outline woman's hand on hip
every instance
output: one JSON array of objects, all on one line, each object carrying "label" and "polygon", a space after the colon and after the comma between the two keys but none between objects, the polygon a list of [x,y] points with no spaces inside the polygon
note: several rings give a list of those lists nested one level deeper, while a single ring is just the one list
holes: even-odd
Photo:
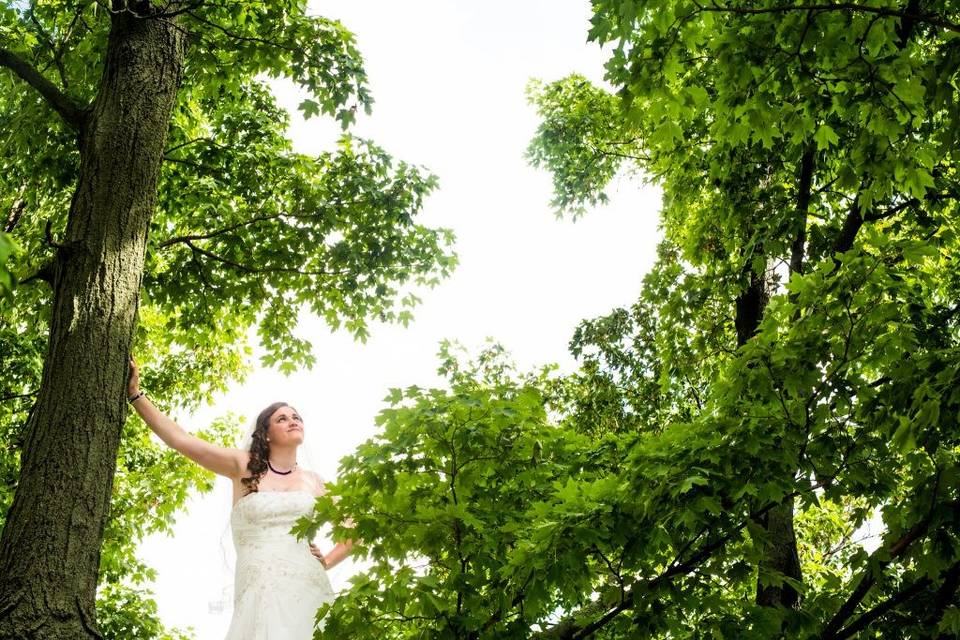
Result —
[{"label": "woman's hand on hip", "polygon": [[328,568],[323,554],[315,544],[311,543],[309,545],[311,553],[318,559],[325,568]]}]

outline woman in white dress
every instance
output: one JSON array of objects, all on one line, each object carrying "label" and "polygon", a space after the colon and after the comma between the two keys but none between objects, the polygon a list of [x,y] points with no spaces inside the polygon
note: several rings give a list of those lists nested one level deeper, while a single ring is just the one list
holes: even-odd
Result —
[{"label": "woman in white dress", "polygon": [[237,554],[233,618],[225,640],[309,640],[313,634],[315,614],[320,605],[335,598],[326,571],[344,559],[352,547],[352,541],[338,544],[325,555],[313,544],[296,540],[289,532],[299,517],[310,514],[316,497],[324,493],[323,481],[316,473],[297,467],[297,449],[304,441],[304,425],[296,410],[283,402],[271,404],[259,414],[246,449],[223,448],[190,434],[155,407],[140,389],[137,365],[132,358],[127,397],[145,423],[169,446],[213,472],[231,479],[233,484],[232,531]]}]

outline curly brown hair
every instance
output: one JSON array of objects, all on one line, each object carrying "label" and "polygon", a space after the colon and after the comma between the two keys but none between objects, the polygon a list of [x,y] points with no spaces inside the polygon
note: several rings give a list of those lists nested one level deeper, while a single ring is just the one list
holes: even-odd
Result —
[{"label": "curly brown hair", "polygon": [[256,420],[256,424],[252,436],[252,442],[250,448],[250,456],[247,468],[251,475],[241,479],[241,483],[246,487],[248,494],[258,491],[259,480],[267,471],[270,452],[269,444],[266,439],[271,417],[279,408],[291,406],[284,402],[274,402],[261,411]]}]

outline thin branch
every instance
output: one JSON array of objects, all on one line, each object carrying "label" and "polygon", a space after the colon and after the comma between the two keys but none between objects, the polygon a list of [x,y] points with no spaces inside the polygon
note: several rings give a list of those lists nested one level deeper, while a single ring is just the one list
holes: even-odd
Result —
[{"label": "thin branch", "polygon": [[300,269],[289,267],[254,267],[234,261],[199,247],[190,240],[184,240],[183,243],[187,245],[191,250],[195,252],[244,272],[253,274],[277,272],[292,273],[303,275],[326,276],[332,276],[345,275],[346,272],[314,271],[305,271]]},{"label": "thin branch", "polygon": [[11,207],[6,223],[4,227],[4,232],[11,233],[19,222],[26,207],[27,202],[23,197],[25,189],[25,185],[22,185],[16,199]]},{"label": "thin branch", "polygon": [[187,9],[185,13],[194,19],[221,32],[229,38],[242,42],[250,42],[257,43],[290,51],[296,51],[294,47],[275,41],[258,37],[241,35],[233,32],[221,25],[206,19]]},{"label": "thin branch", "polygon": [[6,402],[11,400],[22,399],[32,397],[37,395],[38,391],[34,391],[26,393],[20,394],[15,394],[7,396],[0,397],[0,402]]},{"label": "thin branch", "polygon": [[[508,610],[523,604],[525,596],[525,591],[535,575],[536,571],[532,570],[511,601]],[[504,614],[503,609],[498,609],[484,624],[481,630],[473,635],[478,638],[496,624],[502,620]]]},{"label": "thin branch", "polygon": [[52,261],[44,264],[33,274],[19,281],[20,286],[37,280],[45,282],[52,286],[54,279],[54,265]]},{"label": "thin branch", "polygon": [[70,127],[79,132],[82,128],[85,120],[84,109],[32,66],[29,62],[10,50],[0,48],[0,66],[5,66],[12,70],[15,74],[34,88],[63,119]]},{"label": "thin branch", "polygon": [[960,562],[955,562],[947,572],[941,585],[937,592],[933,607],[931,614],[937,620],[941,619],[946,608],[952,603],[956,602],[955,595],[960,584]]},{"label": "thin branch", "polygon": [[[162,9],[155,13],[151,14],[150,18],[171,18],[186,13],[201,7],[205,4],[205,0],[198,0],[194,2],[168,2]],[[171,6],[178,6],[179,8],[171,10],[167,9]]]},{"label": "thin branch", "polygon": [[[192,144],[199,142],[206,142],[216,147],[226,150],[231,149],[231,148],[218,143],[212,138],[208,136],[201,136],[174,146],[164,151],[164,155],[168,154],[176,150],[178,150]],[[177,160],[174,158],[168,158],[172,160]]]},{"label": "thin branch", "polygon": [[36,16],[35,11],[35,0],[31,5],[29,13],[30,19],[41,37],[49,49],[54,54],[50,62],[48,62],[40,72],[42,73],[52,63],[56,65],[64,89],[68,87],[68,82],[62,60],[57,54],[57,47],[53,39],[47,32]]},{"label": "thin branch", "polygon": [[833,248],[833,253],[844,253],[852,248],[856,237],[864,221],[860,211],[859,193],[854,198],[847,215],[844,220],[841,230],[834,243]]},{"label": "thin branch", "polygon": [[874,212],[864,216],[864,222],[871,222],[883,219],[894,216],[906,208],[919,205],[920,201],[915,198],[911,198],[882,212]]},{"label": "thin branch", "polygon": [[45,223],[44,228],[44,233],[45,239],[48,245],[54,248],[58,249],[62,249],[66,247],[66,245],[55,240],[52,233],[52,218],[48,218]]},{"label": "thin branch", "polygon": [[797,202],[797,231],[791,248],[790,269],[790,274],[802,274],[804,270],[804,264],[806,241],[807,215],[811,198],[811,189],[815,166],[815,151],[812,144],[808,144],[801,158]]},{"label": "thin branch", "polygon": [[278,213],[276,214],[258,216],[203,234],[197,234],[171,237],[158,244],[158,248],[164,248],[177,243],[189,243],[190,241],[211,239],[242,227],[259,222],[279,218],[288,214]]},{"label": "thin branch", "polygon": [[193,167],[200,173],[211,176],[218,177],[222,175],[223,169],[194,161],[180,158],[176,158],[164,155],[163,160]]}]

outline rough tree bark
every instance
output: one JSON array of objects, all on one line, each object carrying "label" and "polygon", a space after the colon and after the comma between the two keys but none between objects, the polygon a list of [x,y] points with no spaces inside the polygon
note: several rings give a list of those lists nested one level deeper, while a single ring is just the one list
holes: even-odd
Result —
[{"label": "rough tree bark", "polygon": [[171,115],[180,83],[186,44],[184,32],[168,17],[141,17],[150,12],[149,3],[116,4],[99,93],[91,104],[65,119],[77,128],[80,157],[79,177],[69,213],[66,235],[57,245],[49,342],[39,393],[27,423],[18,486],[0,538],[0,638],[75,639],[102,637],[95,622],[94,605],[102,538],[109,506],[121,431],[126,416],[125,381],[144,263],[148,224],[154,208],[157,180]]}]

